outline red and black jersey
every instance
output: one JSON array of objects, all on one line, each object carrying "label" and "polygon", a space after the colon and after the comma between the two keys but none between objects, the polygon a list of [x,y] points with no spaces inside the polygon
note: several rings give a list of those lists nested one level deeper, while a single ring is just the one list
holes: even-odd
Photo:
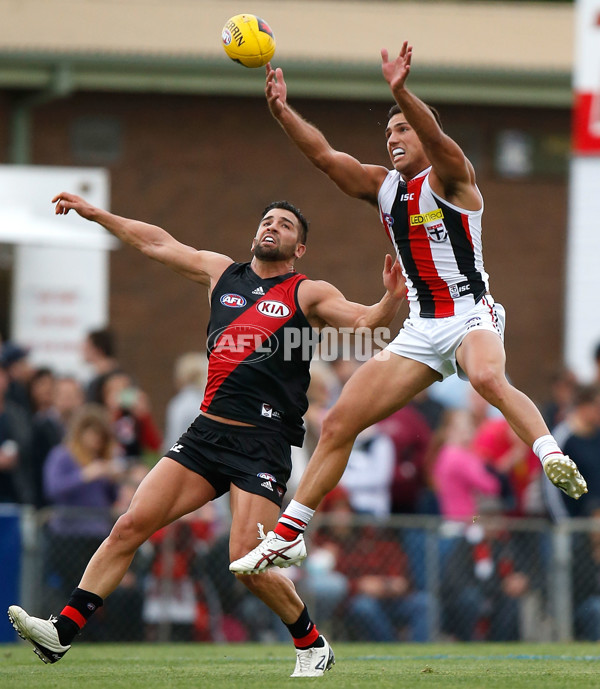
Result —
[{"label": "red and black jersey", "polygon": [[211,297],[211,314],[208,326],[208,352],[209,360],[207,385],[201,411],[273,430],[280,430],[291,444],[302,446],[304,434],[303,418],[308,405],[306,393],[310,381],[309,366],[318,338],[300,308],[297,297],[299,283],[307,277],[294,272],[270,278],[263,279],[254,272],[249,263],[234,263],[226,269],[214,288]]},{"label": "red and black jersey", "polygon": [[430,318],[444,318],[469,311],[489,290],[489,280],[483,264],[481,218],[484,207],[476,211],[462,209],[449,203],[434,193],[429,185],[429,168],[406,183],[396,169],[389,172],[379,191],[378,198],[381,220],[395,248],[405,276],[411,316]]}]

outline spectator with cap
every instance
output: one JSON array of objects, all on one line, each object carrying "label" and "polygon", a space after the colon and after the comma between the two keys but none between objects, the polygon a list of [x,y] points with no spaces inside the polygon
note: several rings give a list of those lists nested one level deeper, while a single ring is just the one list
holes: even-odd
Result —
[{"label": "spectator with cap", "polygon": [[6,399],[19,405],[28,415],[32,414],[28,388],[33,372],[28,360],[29,353],[29,349],[17,343],[10,341],[6,341],[2,346],[0,353],[0,364],[4,369],[8,376],[8,387],[6,393]]}]

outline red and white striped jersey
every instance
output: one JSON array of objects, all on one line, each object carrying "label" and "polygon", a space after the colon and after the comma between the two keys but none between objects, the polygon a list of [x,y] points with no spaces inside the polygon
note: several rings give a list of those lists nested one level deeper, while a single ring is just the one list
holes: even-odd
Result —
[{"label": "red and white striped jersey", "polygon": [[430,167],[408,182],[404,181],[398,171],[391,169],[380,188],[378,199],[381,220],[395,248],[405,276],[411,316],[430,318],[444,318],[469,311],[489,289],[489,278],[483,267],[481,218],[483,210],[471,211],[459,208],[443,200],[433,192],[429,184]]}]

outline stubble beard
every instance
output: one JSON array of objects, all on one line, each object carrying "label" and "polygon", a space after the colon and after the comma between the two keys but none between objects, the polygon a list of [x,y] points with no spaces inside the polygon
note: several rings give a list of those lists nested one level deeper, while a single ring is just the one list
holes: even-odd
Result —
[{"label": "stubble beard", "polygon": [[286,261],[294,258],[294,249],[290,249],[287,251],[282,250],[281,247],[275,246],[272,247],[259,244],[254,247],[254,256],[258,259],[265,262],[273,262]]}]

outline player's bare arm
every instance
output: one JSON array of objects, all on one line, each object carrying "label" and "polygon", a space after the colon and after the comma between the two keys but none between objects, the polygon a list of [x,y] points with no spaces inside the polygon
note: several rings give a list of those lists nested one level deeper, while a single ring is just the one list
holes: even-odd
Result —
[{"label": "player's bare arm", "polygon": [[194,281],[212,288],[223,272],[233,261],[228,257],[211,251],[199,251],[178,241],[163,229],[155,225],[119,216],[94,206],[80,197],[67,192],[62,192],[51,200],[55,204],[55,215],[65,215],[72,209],[85,219],[98,223],[123,242],[137,249],[145,255],[169,267],[175,271]]},{"label": "player's bare arm", "polygon": [[433,168],[430,177],[430,183],[434,192],[450,202],[468,210],[478,210],[483,202],[475,185],[475,175],[473,167],[458,144],[443,132],[427,105],[406,88],[405,84],[410,72],[412,56],[412,48],[405,40],[398,56],[391,60],[386,49],[381,50],[382,62],[382,73],[389,85],[395,100],[400,107],[407,122],[417,135]]},{"label": "player's bare arm", "polygon": [[299,286],[298,297],[300,305],[312,326],[318,328],[327,325],[337,328],[345,327],[354,329],[363,328],[372,329],[389,325],[397,313],[400,306],[404,299],[406,290],[404,279],[398,262],[393,262],[391,255],[386,255],[383,272],[383,280],[386,292],[380,301],[372,306],[368,306],[347,300],[341,292],[328,282],[305,280]]},{"label": "player's bare arm", "polygon": [[335,150],[319,130],[299,115],[287,102],[287,88],[281,68],[273,69],[269,62],[266,67],[266,79],[265,94],[271,113],[289,137],[312,163],[331,178],[334,183],[345,193],[353,197],[363,199],[376,206],[378,191],[387,173],[386,167],[363,164],[349,154]]}]

